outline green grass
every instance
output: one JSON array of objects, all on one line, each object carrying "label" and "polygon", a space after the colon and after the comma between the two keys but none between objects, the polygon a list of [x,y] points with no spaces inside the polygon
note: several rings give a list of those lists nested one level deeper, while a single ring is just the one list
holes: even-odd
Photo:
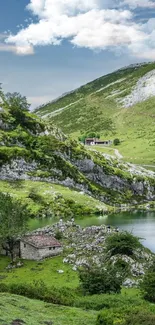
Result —
[{"label": "green grass", "polygon": [[98,152],[107,154],[112,155],[115,157],[116,157],[114,150],[116,149],[109,147],[99,146],[95,145],[97,146],[86,146],[87,151],[88,150],[92,150],[91,151],[93,150],[98,151]]},{"label": "green grass", "polygon": [[[41,262],[29,261],[24,261],[24,267],[19,268],[11,270],[12,271],[7,271],[6,268],[9,263],[9,259],[5,257],[0,256],[0,283],[2,282],[8,284],[16,283],[20,284],[27,283],[33,283],[34,279],[36,281],[42,280],[49,287],[53,287],[53,286],[58,288],[65,287],[74,289],[78,287],[79,283],[78,276],[76,272],[72,270],[71,266],[63,262],[63,257],[54,257],[50,259],[47,259]],[[63,270],[64,272],[63,274],[59,274],[57,270]]]},{"label": "green grass", "polygon": [[[124,82],[119,84],[117,83],[105,89],[104,90],[104,96],[109,95],[110,91],[114,90],[119,88],[120,91],[125,90],[127,95],[130,91],[131,87],[135,84],[139,77],[141,77],[151,70],[155,68],[155,63],[151,63],[147,64],[147,63],[142,66],[136,68],[134,67],[130,67],[119,70],[99,78],[77,89],[73,92],[66,95],[52,103],[46,104],[40,108],[35,110],[36,113],[41,116],[48,113],[53,112],[58,109],[66,106],[80,99],[85,98],[85,96],[91,95],[92,94],[102,88],[105,87],[111,83],[115,82],[120,79],[126,79],[123,81]],[[103,93],[99,91],[98,96]],[[81,102],[79,102],[80,106]]]},{"label": "green grass", "polygon": [[[86,311],[76,308],[72,308],[60,306],[49,304],[39,301],[30,299],[16,295],[4,294],[0,293],[0,324],[11,325],[14,320],[18,319],[23,321],[27,325],[37,325],[41,324],[52,325],[50,324],[59,325],[80,325],[78,324],[87,325],[94,325],[97,317],[97,312],[93,311]],[[24,323],[19,323],[21,325]]]},{"label": "green grass", "polygon": [[[43,280],[48,289],[55,287],[54,292],[56,292],[60,288],[63,295],[63,288],[68,288],[69,292],[73,295],[73,300],[67,303],[75,307],[65,307],[61,305],[55,305],[39,301],[40,300],[32,300],[25,297],[4,293],[0,293],[0,324],[10,325],[14,325],[13,321],[17,319],[22,321],[29,325],[49,324],[60,325],[77,325],[81,324],[86,325],[95,325],[98,313],[102,309],[108,313],[119,310],[123,310],[124,314],[128,307],[133,308],[146,309],[155,312],[155,308],[143,300],[138,289],[127,289],[123,288],[121,294],[108,294],[88,296],[83,296],[77,289],[79,285],[78,277],[76,272],[72,271],[71,266],[62,264],[62,258],[58,257],[39,262],[25,261],[23,268],[10,271],[6,271],[5,267],[8,265],[9,260],[5,257],[0,257],[0,283],[4,283],[8,285],[16,284],[17,285],[23,284],[28,285],[34,281]],[[57,269],[61,268],[64,270],[64,274],[58,274]],[[17,325],[22,325],[22,322]],[[1,278],[6,276],[6,278]]]},{"label": "green grass", "polygon": [[[119,148],[120,153],[124,156],[124,160],[138,164],[144,164],[155,165],[155,159],[154,153],[155,149],[155,96],[147,100],[127,109],[121,107],[123,106],[116,101],[117,98],[122,98],[131,92],[132,88],[136,83],[140,77],[142,77],[148,72],[155,68],[155,63],[150,63],[137,68],[130,68],[118,71],[106,76],[100,78],[80,88],[71,94],[69,94],[58,100],[54,103],[49,104],[37,111],[40,116],[46,113],[54,112],[57,109],[63,107],[80,99],[82,100],[65,109],[55,116],[48,116],[47,119],[48,123],[54,123],[63,130],[66,134],[70,134],[73,139],[78,139],[79,134],[91,131],[100,132],[102,139],[112,139],[119,138],[121,141]],[[125,79],[121,82],[111,85],[99,92],[95,93],[97,90],[123,78]],[[123,92],[121,94],[117,94],[111,97],[108,96],[115,91]],[[96,150],[106,153],[108,149],[104,149],[96,148]],[[112,149],[108,152],[112,154]]]},{"label": "green grass", "polygon": [[[27,203],[30,210],[37,214],[37,213],[44,205],[49,206],[51,202],[54,202],[55,210],[56,208],[58,212],[62,206],[67,209],[67,205],[65,205],[69,200],[73,200],[74,204],[81,206],[81,210],[83,207],[83,212],[89,208],[94,213],[101,210],[105,209],[106,205],[98,200],[92,197],[85,194],[68,188],[63,186],[51,183],[44,182],[24,181],[0,181],[0,192],[8,193],[26,203]],[[36,193],[41,196],[40,200],[35,201],[29,197],[29,195],[33,189]]]}]

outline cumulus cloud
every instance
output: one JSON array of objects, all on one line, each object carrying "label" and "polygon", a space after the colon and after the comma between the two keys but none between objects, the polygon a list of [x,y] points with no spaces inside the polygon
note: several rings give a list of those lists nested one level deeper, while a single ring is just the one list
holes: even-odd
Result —
[{"label": "cumulus cloud", "polygon": [[[17,50],[16,51],[17,54],[34,54],[33,48],[36,46],[51,45],[60,45],[63,39],[67,39],[75,46],[88,48],[93,50],[97,49],[101,50],[125,47],[134,55],[140,57],[139,50],[143,45],[145,48],[146,58],[154,57],[154,48],[148,46],[152,40],[152,29],[149,30],[140,23],[135,23],[132,10],[126,10],[125,7],[120,7],[116,9],[112,8],[119,1],[115,0],[109,0],[110,7],[107,9],[107,1],[105,0],[105,7],[103,7],[103,1],[99,0],[31,0],[26,9],[31,11],[33,15],[38,17],[38,23],[30,23],[28,27],[22,29],[15,35],[10,35],[6,40],[7,46],[16,46]],[[152,6],[152,9],[155,2],[146,0],[123,0],[123,4],[129,5],[130,7],[134,6],[138,7],[142,3],[141,7]],[[149,55],[149,47],[151,52]]]}]

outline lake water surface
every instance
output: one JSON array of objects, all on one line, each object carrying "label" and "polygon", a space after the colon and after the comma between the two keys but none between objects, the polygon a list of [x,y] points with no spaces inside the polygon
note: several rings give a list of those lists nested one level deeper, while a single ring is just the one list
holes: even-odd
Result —
[{"label": "lake water surface", "polygon": [[[154,252],[155,252],[155,212],[149,212],[134,211],[130,212],[120,212],[120,213],[107,216],[102,216],[98,217],[96,216],[76,218],[75,222],[83,227],[95,225],[100,225],[104,224],[107,225],[116,226],[120,228],[121,229],[126,230],[131,232],[135,235],[143,239],[142,241],[144,245],[150,249]],[[35,220],[31,220],[30,225],[31,230],[35,229],[46,226],[46,225],[54,223],[55,222],[51,219],[44,219],[40,220],[36,219]]]}]

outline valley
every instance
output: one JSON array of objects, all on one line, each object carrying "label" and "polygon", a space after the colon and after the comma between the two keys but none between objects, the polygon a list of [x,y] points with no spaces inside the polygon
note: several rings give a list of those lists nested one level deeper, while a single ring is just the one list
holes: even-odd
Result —
[{"label": "valley", "polygon": [[[150,63],[125,68],[101,78],[66,95],[38,109],[34,113],[30,112],[26,99],[17,94],[4,94],[1,90],[0,131],[0,220],[1,224],[0,235],[1,252],[0,259],[0,325],[33,325],[37,324],[56,325],[77,325],[81,323],[87,325],[129,325],[130,313],[143,320],[140,324],[133,320],[132,325],[154,325],[154,323],[145,323],[145,319],[154,318],[155,309],[151,299],[146,298],[140,286],[149,272],[154,272],[155,182],[155,142],[154,138],[155,132],[154,119],[155,115],[154,78],[155,63]],[[18,255],[9,253],[4,244],[22,241],[23,232],[25,236],[43,236],[57,239],[63,249],[57,256],[34,260],[21,259],[21,249]],[[85,145],[78,140],[79,136],[91,132],[99,133],[101,139],[120,140],[117,146],[113,144],[106,147],[99,145]],[[24,219],[26,229],[14,229],[23,218],[22,209],[26,209]],[[12,213],[6,205],[7,199],[12,209]],[[9,220],[4,227],[6,216]]]}]

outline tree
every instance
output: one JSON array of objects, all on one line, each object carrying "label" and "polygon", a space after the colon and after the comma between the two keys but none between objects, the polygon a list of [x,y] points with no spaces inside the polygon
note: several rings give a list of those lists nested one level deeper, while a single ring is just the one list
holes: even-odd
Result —
[{"label": "tree", "polygon": [[139,242],[139,238],[138,238],[134,236],[130,233],[126,232],[122,232],[120,233],[115,233],[110,236],[107,237],[106,242],[106,246],[108,253],[109,251],[112,256],[119,254],[123,254],[125,255],[132,256],[133,254],[135,249],[143,247],[141,246],[143,245]]},{"label": "tree", "polygon": [[100,139],[100,134],[98,133],[92,132],[88,132],[86,133],[81,135],[78,139],[80,142],[85,143],[85,140],[88,138],[95,138]]},{"label": "tree", "polygon": [[142,282],[140,284],[140,288],[141,292],[143,295],[144,299],[145,299],[151,302],[155,303],[155,260],[152,266],[151,266],[145,275]]},{"label": "tree", "polygon": [[116,146],[120,144],[120,140],[117,138],[115,139],[114,140],[114,145]]},{"label": "tree", "polygon": [[122,280],[121,276],[117,277],[116,275],[116,271],[115,267],[109,265],[108,270],[107,270],[97,267],[95,268],[93,267],[89,269],[88,268],[80,270],[79,271],[79,276],[81,285],[83,290],[85,294],[92,294],[115,293],[120,293],[121,290]]},{"label": "tree", "polygon": [[30,106],[31,105],[27,102],[27,98],[26,97],[21,95],[20,93],[15,92],[13,93],[8,93],[5,95],[5,99],[8,106],[11,107],[16,107],[16,109],[18,108],[19,110],[28,111]]},{"label": "tree", "polygon": [[0,193],[0,241],[3,249],[10,254],[12,263],[14,260],[14,252],[18,237],[24,234],[27,229],[28,213],[26,206],[25,204],[24,206],[19,202],[21,201],[13,200],[12,197],[8,194],[6,194]]}]

